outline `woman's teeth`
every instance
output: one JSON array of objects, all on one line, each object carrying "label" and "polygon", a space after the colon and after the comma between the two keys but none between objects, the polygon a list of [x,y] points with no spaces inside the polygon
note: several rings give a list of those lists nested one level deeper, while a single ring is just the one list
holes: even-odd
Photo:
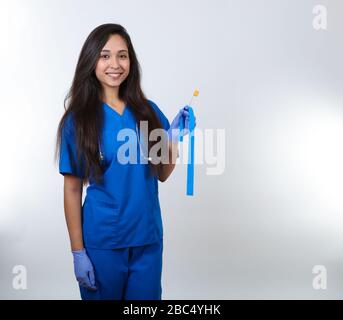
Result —
[{"label": "woman's teeth", "polygon": [[117,74],[119,73],[108,73],[106,74],[112,78],[116,79],[120,77],[121,75],[121,73]]}]

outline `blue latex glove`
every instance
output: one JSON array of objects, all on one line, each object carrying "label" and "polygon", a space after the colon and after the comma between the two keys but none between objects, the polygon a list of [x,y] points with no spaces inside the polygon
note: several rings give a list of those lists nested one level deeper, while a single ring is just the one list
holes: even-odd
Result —
[{"label": "blue latex glove", "polygon": [[74,271],[76,278],[80,285],[81,286],[91,290],[97,290],[97,287],[95,285],[95,279],[93,266],[87,254],[85,249],[81,249],[83,250],[72,251],[74,260]]},{"label": "blue latex glove", "polygon": [[[188,105],[180,109],[178,113],[175,117],[170,125],[170,127],[168,130],[168,137],[170,141],[174,142],[178,141],[179,135],[184,136],[188,134],[190,132],[189,127],[189,107]],[[180,131],[180,123],[184,129]],[[195,126],[196,124],[196,117],[194,117],[195,121]]]}]

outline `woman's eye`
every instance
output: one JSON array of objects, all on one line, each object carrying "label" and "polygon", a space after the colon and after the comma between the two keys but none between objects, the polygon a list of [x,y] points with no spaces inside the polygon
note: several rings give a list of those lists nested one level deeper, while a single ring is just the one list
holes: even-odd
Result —
[{"label": "woman's eye", "polygon": [[103,55],[100,57],[104,58],[109,56],[108,55]]},{"label": "woman's eye", "polygon": [[119,56],[122,58],[126,58],[128,56],[124,55]]}]

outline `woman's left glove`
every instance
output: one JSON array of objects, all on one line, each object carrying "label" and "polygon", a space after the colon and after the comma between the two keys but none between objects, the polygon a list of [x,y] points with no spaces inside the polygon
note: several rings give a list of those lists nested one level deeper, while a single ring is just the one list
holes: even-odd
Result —
[{"label": "woman's left glove", "polygon": [[[179,110],[179,111],[175,117],[170,125],[170,127],[168,130],[168,137],[169,141],[175,142],[178,141],[179,136],[183,136],[187,135],[190,131],[189,124],[189,107],[188,105]],[[194,115],[194,128],[196,125],[196,118]],[[180,131],[180,127],[184,129]]]}]

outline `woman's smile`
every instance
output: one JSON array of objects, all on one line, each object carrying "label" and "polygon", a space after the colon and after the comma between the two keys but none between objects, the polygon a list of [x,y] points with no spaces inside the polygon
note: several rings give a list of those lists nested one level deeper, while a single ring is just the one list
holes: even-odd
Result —
[{"label": "woman's smile", "polygon": [[121,77],[122,73],[106,73],[106,76],[107,74],[110,78],[115,79],[119,79]]}]

